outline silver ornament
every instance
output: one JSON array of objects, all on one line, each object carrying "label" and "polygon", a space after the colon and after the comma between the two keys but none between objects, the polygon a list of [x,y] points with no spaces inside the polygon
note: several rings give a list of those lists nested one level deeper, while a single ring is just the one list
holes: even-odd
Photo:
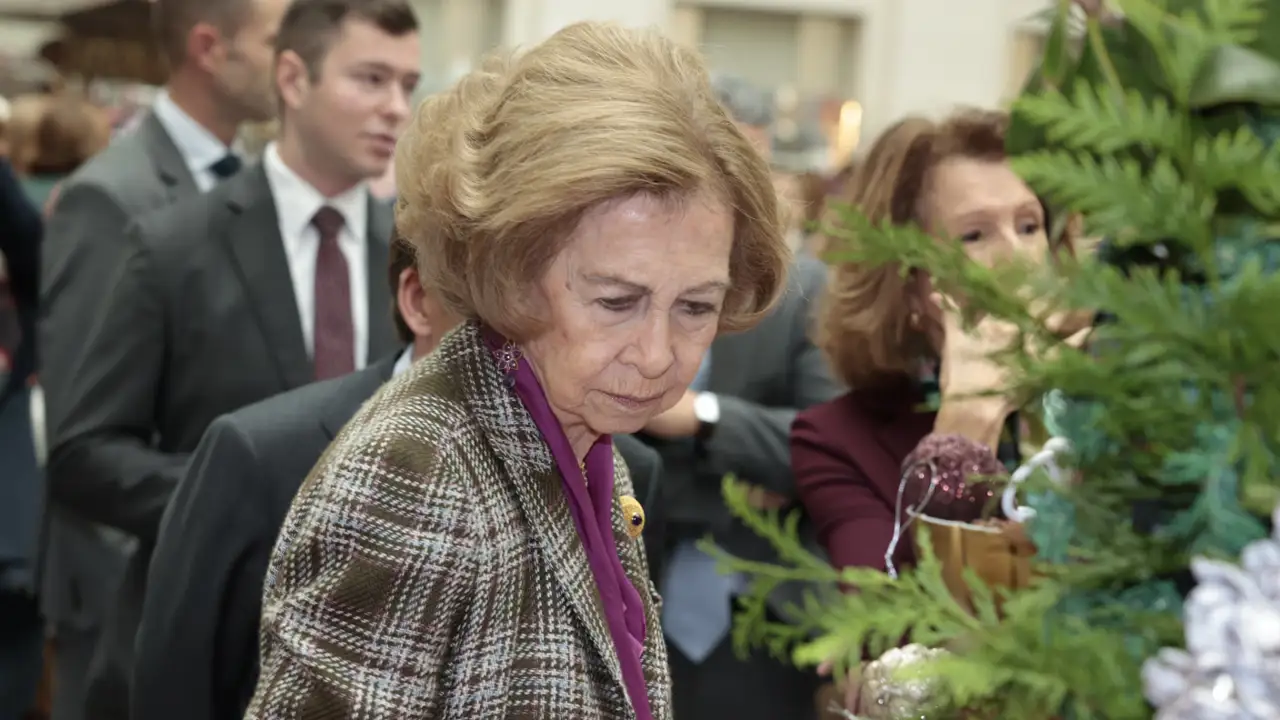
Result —
[{"label": "silver ornament", "polygon": [[1190,565],[1197,582],[1184,607],[1186,650],[1165,648],[1143,665],[1142,678],[1146,697],[1157,709],[1156,720],[1259,720],[1280,718],[1280,506],[1273,515],[1273,538],[1251,543],[1242,553],[1240,566],[1196,557]]},{"label": "silver ornament", "polygon": [[918,644],[910,644],[903,647],[891,649],[876,660],[869,663],[863,670],[859,717],[868,720],[905,720],[909,718],[924,720],[932,717],[939,708],[939,697],[942,687],[938,679],[929,677],[903,677],[903,668],[932,661],[944,654],[945,650],[928,648]]}]

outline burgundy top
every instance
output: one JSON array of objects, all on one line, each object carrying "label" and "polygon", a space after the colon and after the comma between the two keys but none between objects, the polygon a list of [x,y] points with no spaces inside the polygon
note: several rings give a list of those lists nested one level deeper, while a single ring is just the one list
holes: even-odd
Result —
[{"label": "burgundy top", "polygon": [[[646,683],[642,670],[641,659],[646,632],[646,623],[642,598],[625,573],[617,552],[612,522],[614,478],[612,443],[610,436],[602,436],[595,442],[585,458],[585,482],[575,454],[540,385],[528,362],[520,358],[514,371],[515,390],[550,449],[561,475],[566,498],[601,598],[607,626],[617,652],[625,687],[639,720],[651,720]],[[485,340],[496,353],[504,342],[492,332],[485,331]]]},{"label": "burgundy top", "polygon": [[[885,552],[893,537],[896,496],[903,461],[932,430],[935,413],[920,409],[925,397],[916,384],[903,378],[847,393],[835,399],[800,412],[792,425],[790,437],[791,462],[797,494],[814,524],[819,541],[836,567],[860,566],[885,570]],[[913,543],[905,542],[899,544],[893,560],[899,569],[915,564]]]}]

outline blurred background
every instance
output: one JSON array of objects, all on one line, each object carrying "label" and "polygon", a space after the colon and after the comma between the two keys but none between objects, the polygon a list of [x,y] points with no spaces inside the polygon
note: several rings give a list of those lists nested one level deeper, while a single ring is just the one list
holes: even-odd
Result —
[{"label": "blurred background", "polygon": [[[585,19],[610,19],[634,25],[659,25],[675,38],[704,50],[714,70],[765,90],[755,101],[772,129],[774,161],[780,171],[826,173],[846,164],[862,138],[872,137],[894,119],[913,112],[937,113],[963,103],[991,107],[1011,98],[1043,45],[1045,0],[416,0],[423,36],[423,95],[444,87],[492,48],[521,46],[538,41],[569,22]],[[0,97],[12,97],[53,85],[82,85],[96,101],[110,108],[116,123],[123,124],[148,103],[154,87],[162,83],[166,72],[150,36],[148,0],[0,0]]]}]

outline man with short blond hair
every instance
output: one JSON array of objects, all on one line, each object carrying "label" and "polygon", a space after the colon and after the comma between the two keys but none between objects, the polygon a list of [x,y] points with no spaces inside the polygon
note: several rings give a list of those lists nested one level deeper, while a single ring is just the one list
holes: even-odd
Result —
[{"label": "man with short blond hair", "polygon": [[[237,172],[242,161],[231,148],[240,124],[269,117],[275,108],[269,81],[274,37],[287,0],[155,0],[153,7],[171,71],[167,86],[132,130],[82,166],[61,185],[47,221],[42,248],[39,374],[50,432],[68,420],[76,401],[76,378],[82,366],[97,361],[83,351],[99,312],[112,290],[112,281],[126,249],[125,228],[150,212],[208,190]],[[100,719],[87,713],[85,697],[88,667],[132,544],[131,532],[99,516],[97,502],[71,491],[80,480],[55,468],[50,468],[41,552],[40,594],[44,611],[58,643],[52,720]]]}]

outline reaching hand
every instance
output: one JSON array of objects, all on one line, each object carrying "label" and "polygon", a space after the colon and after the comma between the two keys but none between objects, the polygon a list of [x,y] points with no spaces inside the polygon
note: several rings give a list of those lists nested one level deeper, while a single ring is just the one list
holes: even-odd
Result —
[{"label": "reaching hand", "polygon": [[694,403],[697,393],[693,391],[687,391],[674,406],[650,419],[644,428],[645,432],[656,437],[667,439],[673,439],[691,437],[697,433],[699,425],[694,409]]},{"label": "reaching hand", "polygon": [[938,306],[943,317],[944,339],[939,385],[943,398],[960,398],[980,393],[1003,390],[1008,386],[1008,370],[991,357],[1010,348],[1018,337],[1018,329],[1013,323],[988,315],[971,328],[965,329],[960,309],[949,298],[936,294],[931,298]]},{"label": "reaching hand", "polygon": [[[836,686],[841,695],[842,708],[851,713],[859,713],[860,707],[863,669],[866,663],[857,663],[849,669],[845,678],[841,681],[836,681]],[[824,662],[818,667],[817,672],[822,677],[830,677],[834,664],[829,660]]]}]

